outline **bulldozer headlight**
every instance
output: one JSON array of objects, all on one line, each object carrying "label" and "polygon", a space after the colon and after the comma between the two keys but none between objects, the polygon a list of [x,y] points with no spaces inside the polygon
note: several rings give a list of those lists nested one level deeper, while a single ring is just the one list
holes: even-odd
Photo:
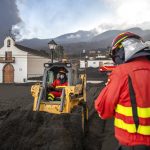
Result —
[{"label": "bulldozer headlight", "polygon": [[50,64],[46,63],[45,62],[44,67],[48,68],[46,67],[49,67],[49,65]]},{"label": "bulldozer headlight", "polygon": [[65,65],[68,67],[71,67],[71,64],[69,63]]},{"label": "bulldozer headlight", "polygon": [[45,63],[44,66],[46,68],[50,67],[54,64],[49,63]]}]

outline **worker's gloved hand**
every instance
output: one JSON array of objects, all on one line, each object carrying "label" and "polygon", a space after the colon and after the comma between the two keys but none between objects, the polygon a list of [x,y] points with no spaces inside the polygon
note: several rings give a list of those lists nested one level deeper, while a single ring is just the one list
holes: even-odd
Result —
[{"label": "worker's gloved hand", "polygon": [[55,87],[54,87],[50,85],[47,86],[49,90],[55,90]]},{"label": "worker's gloved hand", "polygon": [[55,88],[55,91],[61,92],[62,90],[62,88]]},{"label": "worker's gloved hand", "polygon": [[107,81],[105,84],[107,86],[109,84],[110,80],[109,77]]}]

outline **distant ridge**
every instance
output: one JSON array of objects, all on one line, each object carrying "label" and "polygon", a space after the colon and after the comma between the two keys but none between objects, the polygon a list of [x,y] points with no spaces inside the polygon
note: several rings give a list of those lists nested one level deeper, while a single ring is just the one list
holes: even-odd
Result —
[{"label": "distant ridge", "polygon": [[[99,49],[104,49],[111,45],[112,39],[120,33],[123,32],[128,31],[133,32],[143,37],[145,41],[146,40],[150,40],[150,30],[142,30],[141,28],[135,27],[136,28],[132,28],[125,30],[109,30],[99,34],[94,30],[86,31],[80,30],[76,32],[62,35],[55,38],[54,39],[57,43],[62,45],[67,53],[76,53],[76,54],[81,52],[81,50],[86,49],[84,50]],[[33,48],[39,50],[48,50],[48,45],[47,43],[52,39],[38,39],[34,38],[36,39],[24,40],[18,43],[20,44],[31,48]],[[0,44],[2,45],[2,40]]]}]

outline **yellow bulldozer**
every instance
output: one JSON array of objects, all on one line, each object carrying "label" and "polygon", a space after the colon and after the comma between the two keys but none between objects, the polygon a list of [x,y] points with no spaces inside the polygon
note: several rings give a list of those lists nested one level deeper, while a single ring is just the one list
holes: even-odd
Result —
[{"label": "yellow bulldozer", "polygon": [[[44,68],[43,80],[41,84],[36,84],[31,87],[31,91],[33,98],[34,96],[33,111],[41,111],[50,113],[55,114],[72,113],[73,109],[78,106],[82,108],[81,115],[82,113],[82,128],[84,132],[85,130],[85,128],[88,117],[88,114],[86,102],[86,75],[85,73],[78,75],[77,68],[72,66],[72,64],[70,63],[45,63],[44,66],[45,70]],[[56,97],[54,101],[52,101],[48,100],[48,93],[50,92],[48,86],[49,85],[57,78],[58,70],[59,72],[60,68],[63,68],[66,72],[68,80],[68,86],[62,87],[62,93],[60,97]]]}]

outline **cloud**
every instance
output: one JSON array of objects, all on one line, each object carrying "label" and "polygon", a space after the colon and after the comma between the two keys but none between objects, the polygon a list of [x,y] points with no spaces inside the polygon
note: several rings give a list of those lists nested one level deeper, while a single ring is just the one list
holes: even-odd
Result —
[{"label": "cloud", "polygon": [[[91,30],[95,32],[99,33],[103,32],[107,30],[120,29],[125,29],[133,27],[140,27],[144,29],[149,29],[150,25],[150,4],[149,0],[95,0],[93,3],[93,0],[60,0],[62,1],[56,0],[44,0],[40,1],[34,0],[16,0],[19,11],[19,16],[23,21],[13,25],[13,32],[15,33],[18,40],[34,38],[40,38],[44,39],[49,38],[53,38],[62,34],[75,32],[79,30]],[[96,28],[92,30],[95,26]]]},{"label": "cloud", "polygon": [[72,34],[68,36],[67,35],[67,39],[78,38],[82,37],[81,36],[80,34],[76,34],[74,35]]},{"label": "cloud", "polygon": [[56,0],[50,0],[52,1],[46,0],[41,1],[33,0],[17,0],[17,5],[19,9],[19,14],[23,22],[17,24],[13,26],[13,31],[16,33],[20,33],[16,36],[20,41],[21,39],[40,38],[44,39],[45,38],[50,38],[61,35],[62,34],[74,32],[78,30],[88,30],[92,28],[96,25],[97,25],[97,21],[102,15],[103,14],[98,11],[102,10],[100,3],[98,0],[96,0],[96,3],[93,3],[93,0],[60,0],[62,1]]},{"label": "cloud", "polygon": [[112,29],[125,29],[133,27],[140,27],[144,29],[150,29],[150,8],[150,1],[148,0],[110,0],[103,0],[107,6],[108,6],[111,13],[107,16],[105,18],[101,23],[96,29],[99,32],[101,32]]},{"label": "cloud", "polygon": [[[9,34],[9,30],[11,30],[12,26],[13,25],[14,25],[21,21],[21,19],[19,18],[17,6],[15,2],[17,1],[15,0],[0,0],[0,38],[2,41],[5,37],[6,36]],[[0,42],[2,42],[1,40]]]}]

